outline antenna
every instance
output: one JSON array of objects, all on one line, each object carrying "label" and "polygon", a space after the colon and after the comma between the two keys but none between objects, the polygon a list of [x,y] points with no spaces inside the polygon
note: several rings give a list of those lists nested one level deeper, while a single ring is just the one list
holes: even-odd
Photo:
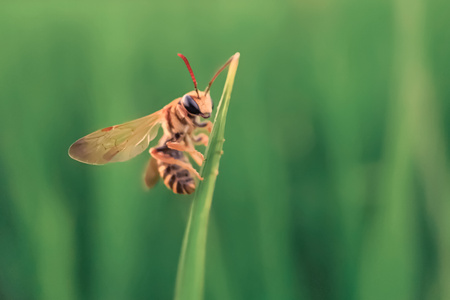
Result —
[{"label": "antenna", "polygon": [[198,98],[200,98],[197,86],[197,82],[195,78],[194,74],[190,65],[189,62],[185,56],[179,53],[178,52],[178,56],[183,59],[183,60],[185,63],[192,78],[194,84],[195,90],[198,96]]},{"label": "antenna", "polygon": [[208,86],[205,91],[205,96],[208,93],[212,84],[220,73],[229,65],[233,58],[232,56],[218,71],[213,77],[209,83]]}]

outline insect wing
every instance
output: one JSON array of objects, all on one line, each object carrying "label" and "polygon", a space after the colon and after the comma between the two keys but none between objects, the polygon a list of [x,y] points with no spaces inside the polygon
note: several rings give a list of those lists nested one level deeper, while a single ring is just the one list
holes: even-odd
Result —
[{"label": "insect wing", "polygon": [[151,157],[147,166],[144,176],[144,182],[147,188],[151,188],[159,181],[160,177],[160,175],[158,169],[158,165],[157,161],[153,158]]},{"label": "insect wing", "polygon": [[143,152],[149,145],[150,141],[154,139],[157,135],[161,120],[161,112],[156,113],[125,123],[101,129],[94,132],[74,142],[69,149],[69,156],[78,161],[89,164],[99,165],[111,162],[119,162],[128,160]]}]

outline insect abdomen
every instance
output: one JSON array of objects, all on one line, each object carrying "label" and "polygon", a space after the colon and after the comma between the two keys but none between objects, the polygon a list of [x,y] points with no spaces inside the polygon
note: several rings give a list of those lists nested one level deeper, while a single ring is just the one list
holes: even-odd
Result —
[{"label": "insect abdomen", "polygon": [[[158,170],[162,179],[163,179],[165,185],[175,193],[180,194],[192,194],[195,190],[195,184],[194,180],[189,171],[177,165],[164,163],[165,162],[158,161]],[[188,163],[188,160],[182,152],[176,150],[165,148],[167,149],[161,150],[164,154],[169,155],[174,158]]]}]

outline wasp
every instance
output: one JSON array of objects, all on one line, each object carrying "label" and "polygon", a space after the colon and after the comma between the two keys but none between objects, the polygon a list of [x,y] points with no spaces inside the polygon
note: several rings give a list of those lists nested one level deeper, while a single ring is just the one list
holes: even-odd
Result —
[{"label": "wasp", "polygon": [[[161,178],[166,186],[176,194],[190,194],[195,191],[196,185],[194,178],[203,179],[189,161],[188,154],[196,164],[201,166],[204,160],[203,154],[195,149],[195,145],[207,145],[213,125],[211,121],[202,122],[201,118],[206,119],[210,118],[214,106],[210,94],[210,89],[217,76],[231,63],[232,57],[221,67],[213,77],[204,91],[198,90],[194,74],[187,58],[183,54],[178,54],[184,61],[194,84],[194,90],[187,93],[171,102],[158,111],[144,117],[118,125],[111,126],[98,130],[79,139],[69,147],[69,157],[86,164],[101,165],[109,163],[126,161],[143,152],[157,135],[161,126],[163,130],[163,134],[157,145],[149,150],[151,156],[144,175],[144,182],[148,188],[152,188]],[[206,129],[201,133],[199,129]]]}]

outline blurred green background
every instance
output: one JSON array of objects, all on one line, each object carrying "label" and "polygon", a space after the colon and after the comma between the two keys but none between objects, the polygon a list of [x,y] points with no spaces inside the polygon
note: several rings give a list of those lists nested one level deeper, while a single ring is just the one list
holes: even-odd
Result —
[{"label": "blurred green background", "polygon": [[[434,0],[328,0],[312,1],[229,0],[225,1],[123,2],[1,2],[0,9],[0,299],[172,299],[179,254],[192,196],[173,195],[162,183],[149,192],[142,188],[142,173],[148,158],[147,152],[128,162],[96,167],[72,161],[66,153],[71,143],[94,130],[150,114],[192,88],[192,82],[182,60],[175,55],[180,52],[188,56],[202,90],[218,68],[237,50],[242,53],[228,116],[224,150],[212,208],[207,249],[205,299],[450,299],[450,190],[449,186],[450,100],[450,2]],[[226,76],[222,74],[213,86],[212,95],[217,105]]]}]

